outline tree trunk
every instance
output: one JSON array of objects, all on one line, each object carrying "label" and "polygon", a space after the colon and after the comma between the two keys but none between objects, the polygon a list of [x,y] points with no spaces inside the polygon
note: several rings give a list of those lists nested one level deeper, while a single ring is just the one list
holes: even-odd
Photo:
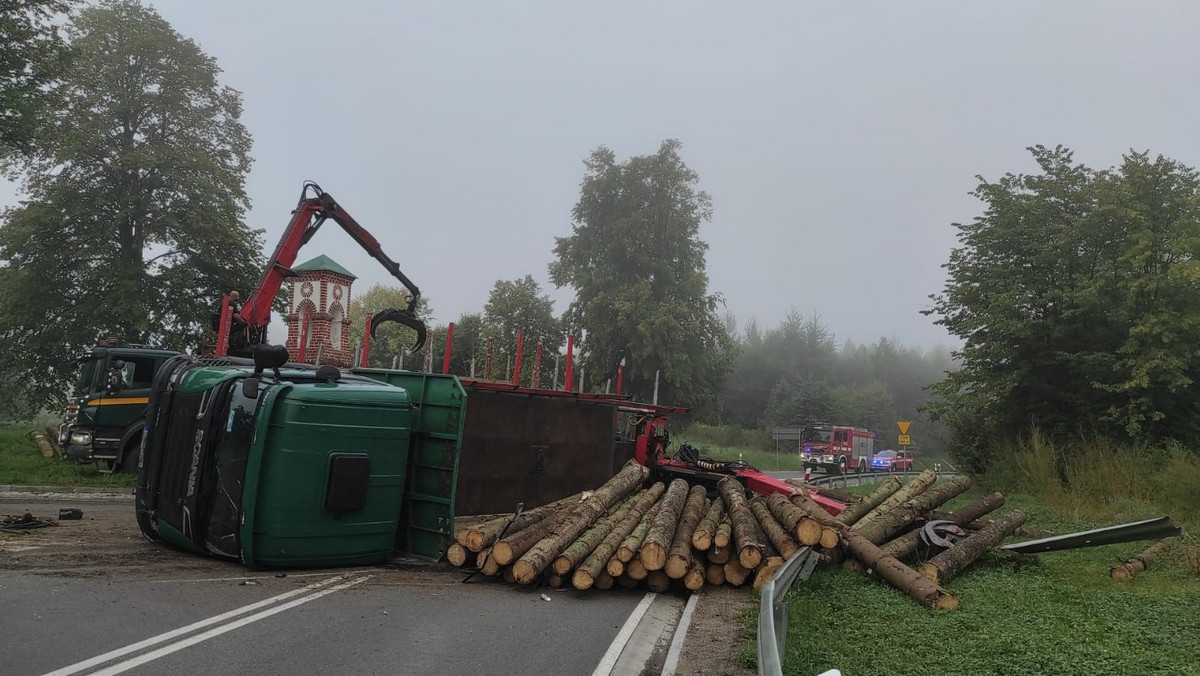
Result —
[{"label": "tree trunk", "polygon": [[949,481],[930,488],[908,501],[879,514],[869,521],[859,523],[852,528],[865,538],[878,545],[885,542],[903,527],[922,515],[941,505],[968,489],[971,484],[970,478],[964,475],[953,478]]},{"label": "tree trunk", "polygon": [[987,550],[1000,543],[1025,521],[1025,514],[1019,510],[1012,510],[982,530],[977,532],[919,566],[918,570],[925,577],[939,584],[944,584],[953,578],[972,563]]},{"label": "tree trunk", "polygon": [[959,604],[957,599],[943,588],[920,575],[894,558],[883,555],[879,547],[857,534],[847,526],[839,522],[805,496],[801,496],[801,501],[794,503],[822,522],[822,526],[836,528],[848,550],[867,566],[873,569],[881,577],[925,607],[952,610],[957,609]]},{"label": "tree trunk", "polygon": [[692,547],[692,541],[696,526],[707,510],[707,491],[703,485],[694,485],[690,491],[678,527],[671,543],[664,569],[670,579],[681,579],[687,574],[693,558]]},{"label": "tree trunk", "polygon": [[766,501],[767,506],[781,526],[802,545],[809,546],[816,544],[820,538],[820,525],[808,518],[802,510],[781,494],[777,493],[767,496]]},{"label": "tree trunk", "polygon": [[852,505],[862,500],[862,497],[849,492],[831,488],[806,484],[802,480],[796,479],[785,479],[785,482],[793,486],[843,503],[847,505]]},{"label": "tree trunk", "polygon": [[752,586],[757,590],[761,590],[764,585],[773,577],[782,566],[787,559],[778,556],[767,558],[755,573],[755,578]]},{"label": "tree trunk", "polygon": [[836,517],[838,521],[847,525],[853,525],[864,516],[873,510],[894,494],[902,486],[903,482],[898,476],[891,475],[884,482],[861,501],[850,506]]},{"label": "tree trunk", "polygon": [[748,570],[754,569],[763,559],[763,544],[758,539],[754,516],[749,509],[742,484],[732,477],[724,477],[718,483],[718,489],[729,511],[732,526],[734,545],[741,565]]},{"label": "tree trunk", "polygon": [[522,584],[529,584],[549,565],[553,558],[620,499],[636,490],[648,474],[648,469],[630,460],[620,472],[575,507],[567,518],[559,522],[550,535],[540,541],[513,564],[515,577]]},{"label": "tree trunk", "polygon": [[[625,515],[606,536],[603,540],[577,569],[572,579],[572,583],[575,588],[581,590],[589,588],[614,557],[621,542],[632,533],[639,523],[656,508],[657,502],[665,490],[665,485],[657,481],[651,488],[644,491],[630,503],[629,509]],[[618,560],[619,568],[614,575],[618,576],[623,572],[624,564]]]},{"label": "tree trunk", "polygon": [[[978,500],[953,512],[942,512],[940,517],[933,516],[939,512],[931,513],[929,519],[948,520],[960,525],[967,523],[995,510],[1004,504],[1005,499],[1002,493],[997,492]],[[920,529],[915,529],[886,543],[882,548],[885,554],[900,559],[907,558],[916,552],[920,541]]]},{"label": "tree trunk", "polygon": [[701,563],[698,557],[693,557],[690,562],[689,568],[683,579],[683,583],[685,588],[693,592],[698,591],[703,587],[706,577],[705,565]]},{"label": "tree trunk", "polygon": [[[494,543],[512,516],[506,515],[475,524],[468,528],[458,530],[458,541],[470,550],[477,552]],[[557,512],[560,508],[578,503],[585,494],[579,493],[548,504],[525,511],[514,520],[505,535],[511,535],[540,521]]]},{"label": "tree trunk", "polygon": [[[1037,538],[1044,538],[1055,534],[1051,531],[1033,527],[1023,524],[1014,531],[1013,535],[1020,537]],[[973,531],[980,531],[993,523],[993,519],[983,518],[979,518],[964,524],[964,528]],[[933,518],[940,518],[940,513],[936,513],[930,516]]]},{"label": "tree trunk", "polygon": [[495,557],[491,555],[491,548],[487,548],[477,554],[477,566],[481,573],[486,576],[494,576],[500,573],[501,565],[497,562]]},{"label": "tree trunk", "polygon": [[732,537],[732,523],[727,511],[724,517],[718,527],[713,539],[713,546],[721,548],[728,548]]},{"label": "tree trunk", "polygon": [[790,558],[793,553],[798,550],[800,546],[785,530],[781,524],[773,515],[767,504],[767,500],[757,496],[749,502],[751,510],[760,524],[768,539],[783,558]]},{"label": "tree trunk", "polygon": [[706,513],[697,526],[693,534],[692,544],[698,551],[706,551],[712,546],[715,533],[725,514],[724,502],[719,496],[713,499]]},{"label": "tree trunk", "polygon": [[[804,546],[815,546],[819,544],[824,534],[824,525],[825,519],[833,519],[834,517],[806,496],[793,495],[788,501],[807,515],[796,525],[796,536],[800,544]],[[816,513],[808,513],[814,509]]]},{"label": "tree trunk", "polygon": [[886,499],[878,506],[859,519],[852,528],[857,531],[865,527],[873,520],[917,496],[933,484],[937,476],[934,470],[930,469],[924,471],[912,480],[902,486],[893,494]]},{"label": "tree trunk", "polygon": [[556,573],[551,573],[547,578],[547,585],[554,589],[562,588],[564,584],[564,576]]},{"label": "tree trunk", "polygon": [[827,550],[836,548],[840,542],[841,538],[837,529],[826,527],[822,527],[819,542],[820,547]]},{"label": "tree trunk", "polygon": [[[632,532],[622,540],[616,551],[616,557],[623,564],[631,560],[640,548],[648,532],[650,525],[663,505],[661,499],[649,509]],[[620,572],[612,574],[616,577],[620,575]]]},{"label": "tree trunk", "polygon": [[1139,554],[1126,560],[1121,564],[1110,569],[1110,574],[1113,579],[1125,581],[1130,581],[1139,573],[1148,568],[1151,563],[1157,558],[1168,551],[1179,540],[1178,536],[1161,540]]},{"label": "tree trunk", "polygon": [[560,521],[566,518],[573,512],[574,508],[569,506],[563,506],[558,513],[543,519],[515,533],[508,534],[491,547],[492,554],[500,565],[509,565],[527,552],[536,544],[549,535]]},{"label": "tree trunk", "polygon": [[732,586],[736,587],[743,586],[751,571],[743,566],[736,557],[731,556],[730,560],[723,565],[723,570],[726,583]]},{"label": "tree trunk", "polygon": [[707,564],[705,578],[709,585],[719,586],[725,584],[725,577],[723,564],[711,562]]},{"label": "tree trunk", "polygon": [[671,482],[662,500],[662,506],[651,524],[644,541],[638,551],[638,557],[647,570],[660,570],[665,566],[668,551],[679,523],[681,514],[688,496],[689,487],[687,481],[680,477]]},{"label": "tree trunk", "polygon": [[594,551],[599,544],[626,515],[632,503],[646,491],[642,491],[638,496],[619,502],[562,551],[553,561],[551,568],[557,575],[565,575],[569,572],[582,560]]},{"label": "tree trunk", "polygon": [[475,552],[470,552],[463,546],[455,542],[448,547],[446,554],[447,560],[452,566],[461,567],[467,564],[469,558],[474,563]]}]

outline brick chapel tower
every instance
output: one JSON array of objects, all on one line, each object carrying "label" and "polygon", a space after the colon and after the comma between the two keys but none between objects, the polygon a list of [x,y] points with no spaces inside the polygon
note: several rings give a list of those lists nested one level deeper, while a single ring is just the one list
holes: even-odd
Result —
[{"label": "brick chapel tower", "polygon": [[[319,352],[321,364],[329,364],[343,368],[352,367],[353,353],[350,337],[351,318],[348,313],[351,289],[355,276],[324,254],[292,268],[299,275],[290,279],[290,309],[285,318],[288,330],[286,347],[293,361],[315,364]],[[303,350],[300,342],[302,333],[304,337]]]}]

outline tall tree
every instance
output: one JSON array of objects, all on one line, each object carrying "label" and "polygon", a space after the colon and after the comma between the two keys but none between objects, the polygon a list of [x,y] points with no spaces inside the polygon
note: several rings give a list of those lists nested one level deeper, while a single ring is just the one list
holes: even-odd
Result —
[{"label": "tall tree", "polygon": [[42,114],[49,107],[51,86],[67,63],[67,51],[59,19],[77,0],[6,0],[0,4],[0,159],[13,152],[27,152],[32,150],[32,142]]},{"label": "tall tree", "polygon": [[28,202],[4,213],[0,236],[0,327],[0,358],[36,391],[35,405],[57,403],[78,351],[104,335],[181,349],[198,344],[216,300],[223,291],[251,286],[261,267],[261,232],[248,229],[242,221],[249,202],[243,184],[250,165],[250,137],[241,122],[241,94],[219,83],[217,63],[152,10],[130,0],[111,0],[81,10],[67,28],[73,59],[50,94],[61,104],[43,114],[31,154],[21,160]]},{"label": "tall tree", "polygon": [[[517,346],[518,332],[524,331],[524,342],[522,350],[521,385],[532,385],[534,359],[537,342],[542,341],[544,361],[553,357],[564,343],[562,324],[553,314],[553,302],[531,275],[527,275],[523,278],[511,281],[497,280],[484,307],[483,317],[497,354],[515,358]],[[537,386],[549,387],[553,376],[552,370],[542,367]]]},{"label": "tall tree", "polygon": [[1165,158],[1131,152],[1118,167],[1100,172],[1075,163],[1069,149],[1030,148],[1041,172],[1033,175],[1008,174],[994,183],[982,180],[974,193],[985,205],[984,213],[969,224],[957,224],[960,244],[948,261],[949,281],[928,312],[962,340],[961,368],[935,387],[938,400],[929,406],[933,415],[947,418],[970,461],[980,465],[988,439],[1011,437],[1037,425],[1050,434],[1078,433],[1080,429],[1148,441],[1194,438],[1200,430],[1200,295],[1200,178],[1195,170]]},{"label": "tall tree", "polygon": [[635,157],[621,164],[610,149],[599,147],[585,161],[586,172],[573,213],[573,234],[556,239],[556,260],[550,264],[550,278],[557,287],[573,287],[572,319],[586,330],[584,365],[593,383],[615,376],[620,360],[625,359],[624,380],[626,390],[642,398],[652,395],[656,372],[661,371],[660,400],[690,406],[712,415],[716,412],[716,396],[732,365],[736,349],[718,314],[721,297],[709,293],[705,261],[706,244],[699,238],[699,225],[712,217],[710,196],[697,188],[699,177],[679,156],[680,142],[667,139],[655,154]]}]

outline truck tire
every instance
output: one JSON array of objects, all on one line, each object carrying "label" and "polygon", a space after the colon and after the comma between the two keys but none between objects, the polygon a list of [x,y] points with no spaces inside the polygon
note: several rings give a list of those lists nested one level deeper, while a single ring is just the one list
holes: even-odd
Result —
[{"label": "truck tire", "polygon": [[867,464],[864,458],[859,458],[856,469],[856,473],[860,474],[864,474],[867,468]]},{"label": "truck tire", "polygon": [[121,455],[119,471],[124,474],[129,474],[136,475],[138,471],[138,465],[141,443],[142,434],[138,433],[129,438],[124,445]]}]

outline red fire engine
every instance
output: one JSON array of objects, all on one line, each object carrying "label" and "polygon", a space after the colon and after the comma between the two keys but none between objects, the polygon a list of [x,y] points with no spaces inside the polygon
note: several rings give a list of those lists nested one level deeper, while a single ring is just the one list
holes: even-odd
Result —
[{"label": "red fire engine", "polygon": [[862,473],[870,470],[870,461],[874,452],[875,433],[869,430],[846,426],[838,426],[823,424],[814,424],[804,428],[802,432],[802,455],[803,463],[806,468],[819,468],[826,472],[843,474],[852,471]]}]

